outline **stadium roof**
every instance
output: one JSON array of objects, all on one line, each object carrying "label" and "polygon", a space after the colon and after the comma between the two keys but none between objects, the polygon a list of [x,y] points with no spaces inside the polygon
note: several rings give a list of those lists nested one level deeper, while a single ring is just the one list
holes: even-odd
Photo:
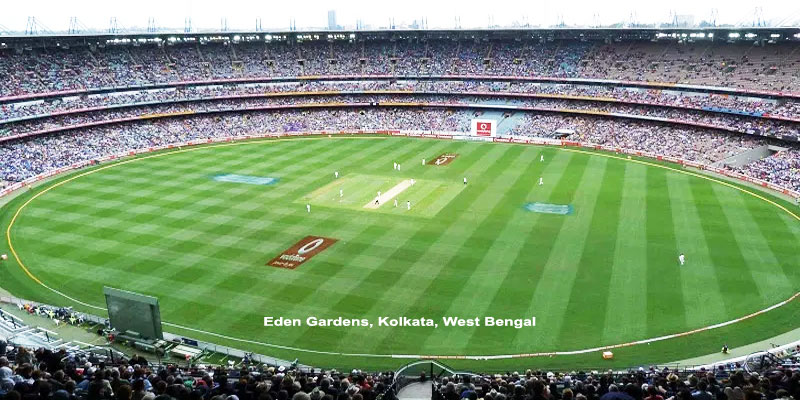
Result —
[{"label": "stadium roof", "polygon": [[790,41],[800,41],[800,28],[742,28],[731,27],[727,28],[563,28],[526,28],[458,30],[419,30],[407,29],[346,31],[348,30],[282,31],[233,31],[179,32],[119,33],[27,35],[0,36],[0,48],[65,46],[89,44],[109,45],[138,44],[175,44],[187,42],[200,43],[228,42],[283,41],[297,42],[322,40],[335,41],[404,40],[536,40],[541,41],[564,40],[593,40],[609,41],[648,40],[692,42],[697,41],[765,41],[771,43]]}]

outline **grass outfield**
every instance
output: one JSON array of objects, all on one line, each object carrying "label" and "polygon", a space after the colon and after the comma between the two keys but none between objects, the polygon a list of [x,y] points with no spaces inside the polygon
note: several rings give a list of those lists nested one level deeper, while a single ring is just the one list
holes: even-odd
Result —
[{"label": "grass outfield", "polygon": [[[672,170],[612,157],[546,147],[390,138],[328,139],[320,138],[240,143],[147,157],[75,178],[35,198],[20,213],[10,232],[14,248],[29,271],[50,287],[94,306],[104,306],[103,284],[159,297],[163,321],[230,336],[223,338],[167,326],[166,330],[311,364],[342,367],[395,367],[411,360],[338,356],[271,348],[231,338],[323,351],[366,354],[484,355],[576,350],[681,332],[737,318],[785,300],[800,289],[800,221],[774,205],[732,187]],[[799,300],[733,326],[691,336],[616,350],[617,359],[604,364],[598,354],[490,361],[449,361],[457,366],[489,370],[530,366],[625,366],[670,361],[717,351],[722,344],[742,345],[796,328],[800,312]],[[439,328],[263,327],[264,316],[295,318],[366,318],[377,325],[377,317],[427,317],[437,321]],[[271,267],[264,264],[310,234],[339,240],[294,270]],[[70,302],[36,284],[10,259],[0,271],[3,286],[19,296],[60,304]],[[536,328],[443,327],[441,316],[520,318],[536,316]],[[387,203],[375,210],[363,208],[379,190],[386,191],[407,178],[418,181],[396,198],[413,202],[410,210]],[[533,213],[524,207],[529,202],[571,205],[574,211],[568,215]],[[0,214],[4,229],[17,209],[33,195],[33,191],[6,205]],[[216,180],[220,174],[277,179],[269,185]],[[460,154],[449,166],[420,165],[444,152]],[[686,253],[687,265],[679,268],[676,255]],[[401,162],[402,171],[392,170],[392,161]],[[792,208],[787,202],[769,197],[777,203]]]}]

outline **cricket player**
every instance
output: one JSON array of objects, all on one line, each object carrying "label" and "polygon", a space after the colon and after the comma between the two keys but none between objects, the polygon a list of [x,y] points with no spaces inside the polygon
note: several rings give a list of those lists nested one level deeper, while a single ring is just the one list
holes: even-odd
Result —
[{"label": "cricket player", "polygon": [[309,214],[310,212],[310,204],[308,204],[306,205],[307,211]]},{"label": "cricket player", "polygon": [[544,160],[544,159],[543,155],[540,155],[540,162],[543,162]]},{"label": "cricket player", "polygon": [[393,164],[393,169],[396,170],[397,170],[398,166],[397,168],[397,164],[395,161]]},{"label": "cricket player", "polygon": [[543,179],[541,176],[539,179],[538,185],[543,185]]},{"label": "cricket player", "polygon": [[339,194],[340,194],[340,198],[344,197],[343,196],[343,189],[340,189]]},{"label": "cricket player", "polygon": [[339,174],[338,171],[335,171],[334,175],[335,173],[335,178],[339,179],[338,178]]},{"label": "cricket player", "polygon": [[381,193],[379,190],[377,193],[377,197],[380,198],[381,194]]},{"label": "cricket player", "polygon": [[398,200],[396,199],[394,199],[394,207],[397,208],[398,206]]},{"label": "cricket player", "polygon": [[466,185],[467,185],[467,179],[465,176],[463,179],[463,184]]},{"label": "cricket player", "polygon": [[423,167],[425,164],[425,160],[423,157],[422,162]]},{"label": "cricket player", "polygon": [[399,171],[401,168],[400,169],[400,165],[398,162],[396,169]]},{"label": "cricket player", "polygon": [[407,201],[407,210],[410,210],[410,201]]},{"label": "cricket player", "polygon": [[681,253],[678,258],[681,266],[683,266],[685,263],[685,255],[682,253]]}]

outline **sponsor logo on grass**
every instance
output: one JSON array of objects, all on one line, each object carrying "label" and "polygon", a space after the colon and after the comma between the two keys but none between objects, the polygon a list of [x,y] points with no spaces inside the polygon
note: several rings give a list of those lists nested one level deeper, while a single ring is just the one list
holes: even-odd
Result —
[{"label": "sponsor logo on grass", "polygon": [[532,212],[563,215],[568,215],[573,213],[574,209],[572,205],[554,204],[546,203],[535,202],[531,203],[527,203],[525,206],[525,209]]},{"label": "sponsor logo on grass", "polygon": [[270,185],[275,183],[279,180],[277,178],[232,174],[218,174],[213,177],[214,180],[219,182],[236,183],[240,183],[256,185]]},{"label": "sponsor logo on grass", "polygon": [[336,239],[314,236],[307,236],[298,242],[278,256],[269,261],[266,265],[281,268],[294,269],[335,243]]},{"label": "sponsor logo on grass", "polygon": [[453,161],[459,154],[453,153],[445,153],[440,155],[434,159],[427,162],[428,165],[442,166],[447,165]]}]

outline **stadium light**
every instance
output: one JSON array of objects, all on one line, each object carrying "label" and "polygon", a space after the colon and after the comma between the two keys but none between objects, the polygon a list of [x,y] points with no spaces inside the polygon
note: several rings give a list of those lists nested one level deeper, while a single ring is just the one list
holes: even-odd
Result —
[{"label": "stadium light", "polygon": [[735,33],[729,33],[728,37],[731,38],[739,38],[741,34],[733,32]]},{"label": "stadium light", "polygon": [[747,38],[748,38],[748,39],[757,37],[757,34],[753,33],[748,33],[744,36]]},{"label": "stadium light", "polygon": [[773,38],[779,38],[782,36],[779,34],[771,34],[770,37]]}]

